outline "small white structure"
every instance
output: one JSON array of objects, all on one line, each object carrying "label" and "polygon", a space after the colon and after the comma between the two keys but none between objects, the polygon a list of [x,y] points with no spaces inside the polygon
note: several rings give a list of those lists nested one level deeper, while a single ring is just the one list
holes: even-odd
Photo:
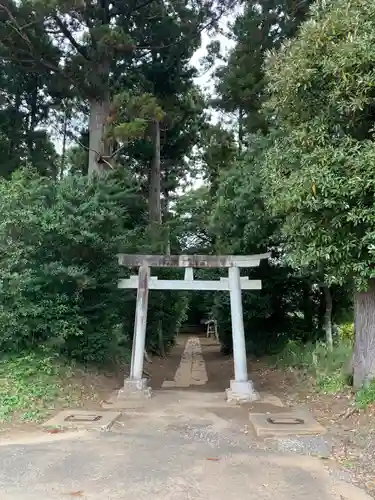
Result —
[{"label": "small white structure", "polygon": [[201,320],[201,324],[205,325],[206,327],[206,338],[209,338],[213,336],[216,340],[219,343],[219,339],[217,327],[217,321],[214,319],[203,319],[205,320]]},{"label": "small white structure", "polygon": [[[179,255],[135,255],[119,254],[119,264],[128,267],[139,267],[138,276],[133,276],[119,281],[118,288],[137,288],[137,297],[130,377],[124,381],[124,389],[119,392],[119,398],[133,391],[143,391],[149,395],[150,391],[147,385],[147,380],[143,378],[143,367],[147,319],[148,295],[150,289],[161,290],[209,290],[213,291],[226,290],[230,292],[234,364],[235,379],[230,382],[230,387],[227,391],[227,400],[253,401],[259,398],[247,373],[247,362],[243,318],[241,290],[261,290],[261,280],[250,280],[246,277],[240,277],[240,268],[258,267],[261,260],[269,258],[269,254],[245,256]],[[185,280],[160,280],[156,277],[150,275],[150,267],[178,267],[185,268]],[[228,278],[222,278],[218,280],[194,280],[194,268],[228,268]]]}]

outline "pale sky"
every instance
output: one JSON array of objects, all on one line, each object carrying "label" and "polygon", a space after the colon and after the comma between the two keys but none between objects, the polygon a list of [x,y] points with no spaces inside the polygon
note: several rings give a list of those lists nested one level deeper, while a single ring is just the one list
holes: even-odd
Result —
[{"label": "pale sky", "polygon": [[[195,79],[196,84],[209,93],[213,95],[213,83],[212,74],[213,72],[219,64],[219,62],[208,72],[203,69],[200,64],[200,60],[206,55],[206,48],[209,43],[215,40],[220,41],[221,47],[221,52],[226,55],[234,45],[234,42],[221,34],[214,36],[210,36],[205,32],[202,33],[202,44],[191,59],[191,64],[197,68],[200,72],[200,76]],[[219,28],[225,32],[228,32],[228,24],[233,22],[235,18],[240,12],[242,8],[236,8],[231,15],[223,16],[219,23]]]},{"label": "pale sky", "polygon": [[[200,75],[195,79],[195,83],[203,89],[206,95],[214,96],[214,82],[212,75],[215,69],[220,65],[219,60],[210,71],[205,71],[200,64],[200,60],[207,54],[206,48],[208,44],[214,40],[220,41],[221,49],[222,54],[226,55],[234,45],[234,42],[226,37],[220,34],[213,37],[204,32],[202,35],[202,44],[191,59],[191,64],[198,69]],[[224,16],[219,23],[220,28],[226,32],[228,24],[233,22],[235,18],[240,12],[240,8],[236,8],[230,16]],[[177,190],[178,195],[190,190],[196,189],[204,184],[203,178],[188,179],[191,183],[191,187],[186,190],[181,188]],[[222,119],[221,114],[210,109],[210,116],[211,122],[216,123]]]}]

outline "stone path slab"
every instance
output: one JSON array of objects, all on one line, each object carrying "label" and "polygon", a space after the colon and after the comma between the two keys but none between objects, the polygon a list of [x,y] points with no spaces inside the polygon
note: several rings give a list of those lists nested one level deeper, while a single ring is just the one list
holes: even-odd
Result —
[{"label": "stone path slab", "polygon": [[174,377],[174,381],[165,381],[162,385],[162,389],[175,388],[187,388],[191,386],[200,386],[206,384],[208,380],[205,362],[202,355],[202,349],[200,341],[198,337],[190,337],[187,341],[181,359],[181,361]]}]

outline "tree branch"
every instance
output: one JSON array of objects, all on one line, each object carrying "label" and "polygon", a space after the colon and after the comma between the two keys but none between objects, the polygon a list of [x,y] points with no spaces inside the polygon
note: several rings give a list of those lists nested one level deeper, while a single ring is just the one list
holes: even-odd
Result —
[{"label": "tree branch", "polygon": [[9,8],[3,4],[0,4],[0,11],[2,10],[6,13],[8,17],[11,22],[9,24],[10,28],[17,33],[24,41],[29,47],[31,51],[32,49],[32,45],[30,40],[22,31],[23,28],[20,26]]},{"label": "tree branch", "polygon": [[124,144],[121,146],[110,155],[109,158],[110,159],[114,158],[119,152],[125,148],[126,144]]},{"label": "tree branch", "polygon": [[[31,22],[23,26],[20,26],[10,9],[2,3],[0,5],[0,12],[3,11],[7,14],[10,28],[25,42],[26,47],[15,48],[5,45],[6,50],[10,55],[1,54],[1,59],[13,62],[19,62],[33,65],[35,69],[41,67],[60,75],[72,85],[75,87],[80,86],[85,93],[90,93],[90,87],[77,83],[77,79],[72,78],[67,72],[54,63],[43,58],[41,54],[35,54],[32,42],[23,29],[29,26]],[[80,53],[84,57],[88,59],[85,54],[85,48],[78,44],[72,36],[68,29],[60,19],[54,16],[54,19],[65,36],[70,40],[72,44]],[[4,43],[4,39],[0,43]]]},{"label": "tree branch", "polygon": [[[126,12],[125,16],[129,17],[130,16],[134,13],[151,4],[156,0],[144,0],[144,1],[130,9]],[[118,15],[121,14],[123,5],[123,0],[121,0],[120,5],[121,6],[117,8],[119,9],[112,9],[111,13],[114,15]]]},{"label": "tree branch", "polygon": [[53,18],[57,24],[60,29],[62,33],[69,41],[79,54],[87,60],[89,60],[89,58],[86,49],[75,40],[72,34],[62,20],[57,16],[53,16]]},{"label": "tree branch", "polygon": [[202,26],[201,28],[197,29],[192,29],[189,34],[182,37],[178,40],[169,44],[162,45],[158,46],[144,45],[135,45],[134,48],[136,50],[161,50],[170,48],[174,46],[178,46],[188,38],[193,38],[198,36],[204,31],[215,23],[219,21],[226,12],[222,10],[222,12]]},{"label": "tree branch", "polygon": [[88,147],[83,144],[77,139],[76,138],[77,143],[82,147],[88,151],[91,151],[95,153],[98,157],[97,162],[100,163],[102,162],[109,166],[113,171],[113,167],[106,159],[106,158],[110,159],[114,156],[112,155],[109,157],[103,157],[99,152]]}]

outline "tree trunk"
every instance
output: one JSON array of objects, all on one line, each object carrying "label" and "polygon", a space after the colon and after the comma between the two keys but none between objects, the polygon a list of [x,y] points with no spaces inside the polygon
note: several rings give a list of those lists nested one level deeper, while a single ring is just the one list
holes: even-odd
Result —
[{"label": "tree trunk", "polygon": [[[161,155],[160,132],[160,122],[156,120],[151,124],[151,130],[153,145],[153,156],[150,168],[149,197],[149,217],[151,232],[152,243],[154,247],[159,246],[160,241],[158,241],[159,234],[158,230],[162,222],[161,199]],[[158,343],[159,353],[161,357],[165,357],[164,339],[162,322],[160,318],[158,321]],[[161,298],[159,307],[162,312],[163,309],[163,299]]]},{"label": "tree trunk", "polygon": [[238,154],[241,155],[243,149],[244,131],[244,123],[243,125],[244,117],[244,113],[241,107],[240,107],[239,111],[238,126]]},{"label": "tree trunk", "polygon": [[67,133],[67,125],[68,121],[67,110],[64,110],[63,133],[62,149],[60,165],[59,179],[62,179],[64,175],[65,170],[66,154]]},{"label": "tree trunk", "polygon": [[353,386],[357,389],[367,385],[371,380],[375,378],[375,280],[370,280],[367,290],[363,292],[356,292],[354,298],[355,328],[355,342],[353,362]]},{"label": "tree trunk", "polygon": [[310,282],[306,282],[303,287],[303,308],[304,320],[307,333],[307,337],[306,340],[311,337],[314,329],[313,313],[312,292],[312,287]]},{"label": "tree trunk", "polygon": [[37,123],[38,96],[38,82],[36,77],[34,81],[35,85],[32,92],[30,96],[30,111],[28,127],[27,134],[27,144],[31,161],[32,161],[33,157],[34,149],[34,133]]},{"label": "tree trunk", "polygon": [[152,134],[153,148],[154,146],[153,156],[150,167],[149,197],[149,218],[151,226],[158,225],[161,223],[161,175],[160,152],[160,123],[155,120],[152,124],[151,132]]},{"label": "tree trunk", "polygon": [[324,326],[325,335],[326,337],[326,343],[329,350],[333,349],[332,321],[332,297],[330,288],[326,285],[323,285],[323,289],[325,300]]},{"label": "tree trunk", "polygon": [[11,159],[13,155],[20,142],[17,138],[20,134],[21,125],[20,120],[21,95],[17,88],[15,96],[15,103],[13,119],[12,118],[13,129],[9,136],[9,143],[8,154]]},{"label": "tree trunk", "polygon": [[171,254],[170,228],[169,225],[169,189],[165,188],[163,191],[162,217],[162,222],[165,230],[166,238],[166,246],[165,251],[167,255]]},{"label": "tree trunk", "polygon": [[92,176],[96,174],[100,176],[106,169],[106,163],[101,160],[102,155],[109,157],[110,153],[108,143],[104,138],[106,120],[108,116],[110,107],[109,98],[106,99],[98,101],[95,100],[90,102],[89,131],[89,154],[88,175]]}]

